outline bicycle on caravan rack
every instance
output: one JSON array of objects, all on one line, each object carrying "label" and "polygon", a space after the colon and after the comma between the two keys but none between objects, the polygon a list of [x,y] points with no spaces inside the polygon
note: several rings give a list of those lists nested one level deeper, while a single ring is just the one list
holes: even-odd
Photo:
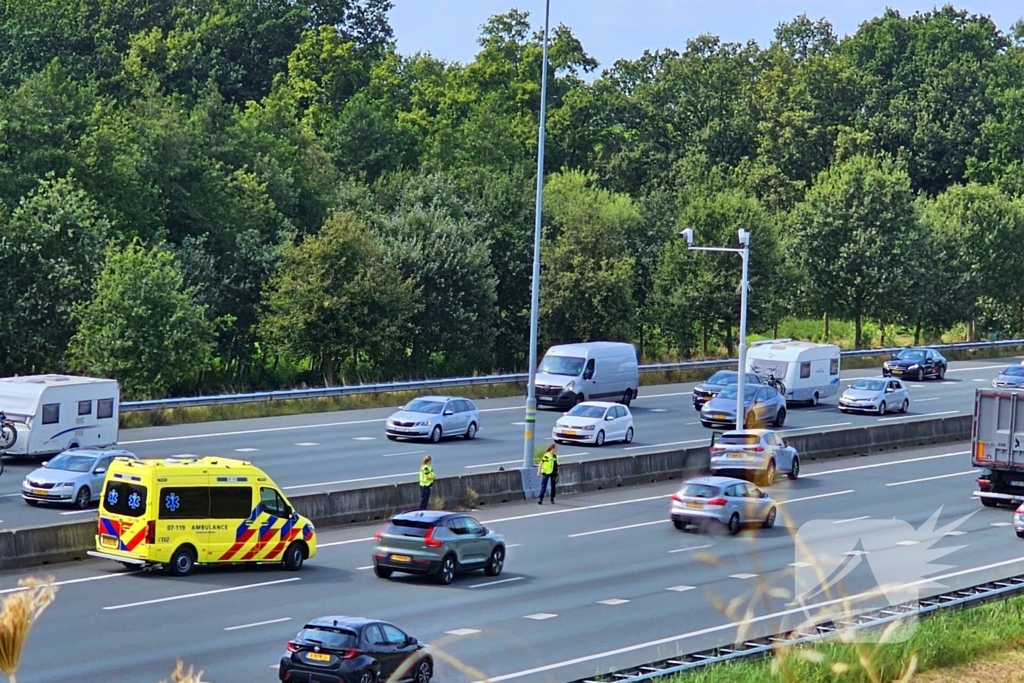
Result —
[{"label": "bicycle on caravan rack", "polygon": [[[18,437],[18,432],[13,422],[8,420],[4,412],[0,410],[0,452],[7,450],[14,446]],[[4,467],[4,460],[0,456],[0,475],[2,475]]]},{"label": "bicycle on caravan rack", "polygon": [[781,379],[775,377],[774,372],[770,370],[765,374],[760,368],[753,367],[752,370],[765,384],[771,387],[781,394],[785,396],[786,389],[785,385]]}]

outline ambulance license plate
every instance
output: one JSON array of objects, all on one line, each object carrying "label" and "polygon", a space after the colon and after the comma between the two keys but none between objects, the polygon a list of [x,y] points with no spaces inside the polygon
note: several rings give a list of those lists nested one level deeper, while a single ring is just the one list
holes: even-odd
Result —
[{"label": "ambulance license plate", "polygon": [[689,508],[696,508],[698,509],[703,508],[703,503],[697,502],[687,502],[686,505]]},{"label": "ambulance license plate", "polygon": [[118,541],[116,538],[108,536],[101,536],[101,544],[107,547],[118,548]]},{"label": "ambulance license plate", "polygon": [[411,562],[411,557],[403,555],[399,555],[391,554],[391,561],[402,562]]},{"label": "ambulance license plate", "polygon": [[328,654],[312,652],[306,652],[307,659],[316,661],[329,662],[331,658]]},{"label": "ambulance license plate", "polygon": [[47,490],[41,489],[31,489],[31,491],[34,495],[41,496],[47,496],[48,494]]}]

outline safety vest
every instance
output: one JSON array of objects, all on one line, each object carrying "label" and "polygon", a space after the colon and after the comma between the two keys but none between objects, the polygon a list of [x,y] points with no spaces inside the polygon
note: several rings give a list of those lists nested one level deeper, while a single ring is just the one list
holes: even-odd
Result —
[{"label": "safety vest", "polygon": [[424,465],[422,467],[420,473],[420,486],[425,487],[431,486],[434,481],[434,472],[430,465]]},{"label": "safety vest", "polygon": [[554,469],[554,460],[551,454],[547,452],[543,454],[541,461],[541,474],[546,475],[552,474]]}]

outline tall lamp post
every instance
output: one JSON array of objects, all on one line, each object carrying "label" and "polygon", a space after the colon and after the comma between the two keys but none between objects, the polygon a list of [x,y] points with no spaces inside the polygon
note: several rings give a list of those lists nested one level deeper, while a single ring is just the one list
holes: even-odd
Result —
[{"label": "tall lamp post", "polygon": [[534,244],[531,301],[531,310],[528,382],[524,435],[524,454],[523,467],[528,470],[534,466],[534,451],[537,401],[535,386],[537,359],[539,290],[540,286],[540,260],[541,238],[546,115],[550,0],[546,0],[543,45],[542,68],[542,79],[538,144]]},{"label": "tall lamp post", "polygon": [[727,252],[739,254],[742,260],[740,324],[738,352],[737,404],[736,409],[736,430],[744,429],[745,413],[745,393],[747,317],[748,271],[750,234],[746,229],[740,228],[737,232],[741,248],[709,247],[698,247],[693,245],[694,237],[694,232],[692,228],[687,228],[678,233],[687,241],[688,249],[694,251]]}]

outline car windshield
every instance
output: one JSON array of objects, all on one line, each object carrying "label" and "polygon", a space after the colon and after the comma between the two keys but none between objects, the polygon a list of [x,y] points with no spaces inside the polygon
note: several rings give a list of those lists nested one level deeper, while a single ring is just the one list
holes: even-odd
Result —
[{"label": "car windshield", "polygon": [[884,390],[885,382],[881,380],[861,380],[854,383],[850,388],[854,390],[873,391],[879,391]]},{"label": "car windshield", "polygon": [[574,407],[567,413],[569,416],[576,417],[594,418],[598,419],[602,418],[605,412],[604,408],[596,406],[589,406],[580,404]]},{"label": "car windshield", "polygon": [[1004,370],[1001,374],[1008,376],[1012,376],[1019,377],[1024,376],[1024,367],[1020,366],[1011,366]]},{"label": "car windshield", "polygon": [[352,649],[356,648],[358,641],[356,634],[350,631],[342,630],[330,630],[320,627],[305,628],[297,635],[296,640],[300,642],[316,644],[329,649]]},{"label": "car windshield", "polygon": [[410,402],[402,410],[409,412],[431,414],[440,414],[444,405],[444,402],[417,399]]},{"label": "car windshield", "polygon": [[541,373],[571,376],[578,376],[582,371],[585,361],[583,358],[574,357],[552,356],[545,356],[537,371]]},{"label": "car windshield", "polygon": [[706,382],[706,384],[721,386],[737,383],[737,379],[738,373],[733,371],[718,371],[711,376]]},{"label": "car windshield", "polygon": [[[731,385],[718,394],[718,399],[731,399],[735,400],[737,396],[737,385]],[[744,396],[746,400],[752,400],[755,394],[761,388],[758,386],[754,386],[744,385]]]},{"label": "car windshield", "polygon": [[926,352],[919,350],[904,349],[897,354],[897,359],[904,360],[910,360],[914,361],[923,360]]},{"label": "car windshield", "polygon": [[62,454],[49,461],[45,466],[45,468],[65,471],[78,472],[88,472],[95,463],[96,459],[88,456]]},{"label": "car windshield", "polygon": [[718,489],[710,485],[698,484],[687,484],[682,491],[682,495],[686,497],[703,498],[711,498],[718,494]]},{"label": "car windshield", "polygon": [[717,443],[729,445],[754,445],[759,444],[761,439],[759,435],[753,434],[725,434],[717,440]]}]

